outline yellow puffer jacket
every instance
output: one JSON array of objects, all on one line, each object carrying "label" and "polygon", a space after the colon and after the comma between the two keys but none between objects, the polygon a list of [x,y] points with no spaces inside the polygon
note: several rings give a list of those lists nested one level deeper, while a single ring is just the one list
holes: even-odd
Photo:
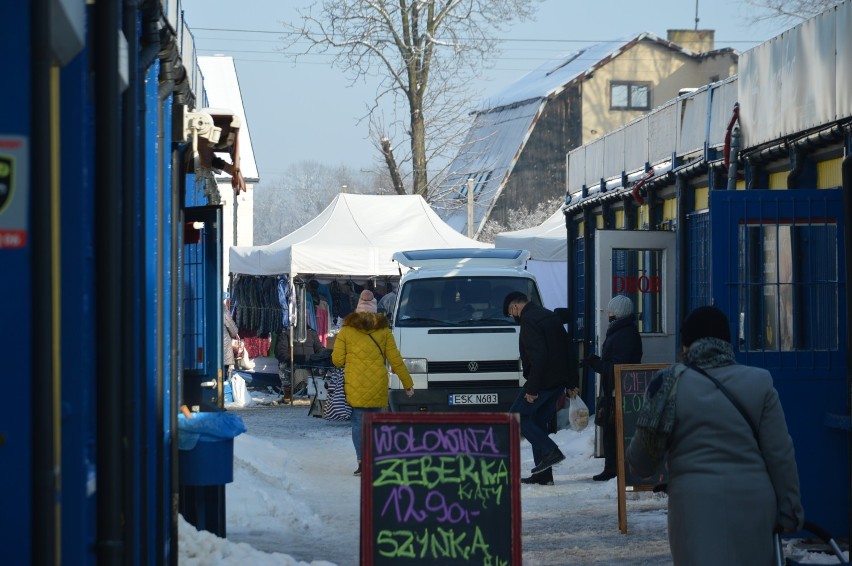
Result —
[{"label": "yellow puffer jacket", "polygon": [[336,337],[332,354],[332,361],[336,367],[344,367],[344,388],[347,400],[351,406],[362,408],[384,407],[388,406],[388,374],[385,364],[385,357],[406,388],[413,388],[413,381],[403,362],[388,324],[387,318],[382,314],[366,312],[352,312],[343,319],[343,327]]}]

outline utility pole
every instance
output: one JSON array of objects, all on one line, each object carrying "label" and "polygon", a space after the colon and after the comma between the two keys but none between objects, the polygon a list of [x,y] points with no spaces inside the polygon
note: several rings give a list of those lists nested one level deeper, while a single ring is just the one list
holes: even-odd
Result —
[{"label": "utility pole", "polygon": [[473,208],[474,200],[473,196],[474,182],[474,178],[468,178],[467,181],[467,236],[472,239],[473,237],[473,225],[474,219]]}]

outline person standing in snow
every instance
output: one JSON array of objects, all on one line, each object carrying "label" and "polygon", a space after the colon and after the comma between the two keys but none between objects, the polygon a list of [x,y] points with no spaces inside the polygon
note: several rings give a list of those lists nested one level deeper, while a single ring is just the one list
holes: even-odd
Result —
[{"label": "person standing in snow", "polygon": [[724,313],[716,307],[704,306],[691,311],[681,327],[682,361],[660,371],[649,384],[637,421],[637,430],[627,450],[627,460],[633,471],[642,478],[652,475],[664,457],[668,472],[668,536],[674,564],[696,566],[727,564],[773,565],[773,529],[777,527],[786,533],[802,529],[804,519],[794,447],[771,375],[766,369],[736,364],[730,339],[730,325]]},{"label": "person standing in snow", "polygon": [[503,316],[510,316],[520,324],[519,349],[523,374],[526,380],[523,388],[508,411],[520,414],[521,433],[531,444],[535,464],[529,477],[520,480],[526,484],[553,485],[552,467],[566,458],[549,435],[549,424],[556,412],[557,402],[567,387],[572,398],[577,392],[578,378],[575,364],[572,360],[569,339],[561,319],[552,311],[530,302],[524,293],[514,291],[505,296],[503,306]]},{"label": "person standing in snow", "polygon": [[604,471],[592,477],[594,481],[608,481],[616,476],[617,465],[616,460],[616,428],[614,406],[614,365],[619,364],[640,364],[643,352],[641,338],[636,322],[632,301],[624,295],[616,295],[608,302],[607,309],[609,324],[601,350],[600,357],[593,354],[585,359],[585,365],[601,375],[601,393],[608,402],[609,417],[602,426],[603,437]]},{"label": "person standing in snow", "polygon": [[365,413],[382,411],[388,406],[388,374],[386,362],[390,363],[392,369],[402,382],[409,397],[414,394],[413,381],[403,361],[392,334],[386,316],[377,312],[377,302],[371,290],[363,290],[360,295],[355,311],[344,317],[341,330],[337,335],[332,353],[332,361],[335,366],[344,368],[344,389],[347,401],[352,408],[351,422],[353,443],[358,465],[353,475],[360,475],[362,455],[362,420]]},{"label": "person standing in snow", "polygon": [[[229,300],[226,293],[226,297],[223,304],[223,381],[227,381],[230,377],[231,371],[235,363],[235,359],[233,345],[233,340],[240,340],[238,327],[231,315],[229,309]],[[220,406],[222,401],[220,398]]]}]

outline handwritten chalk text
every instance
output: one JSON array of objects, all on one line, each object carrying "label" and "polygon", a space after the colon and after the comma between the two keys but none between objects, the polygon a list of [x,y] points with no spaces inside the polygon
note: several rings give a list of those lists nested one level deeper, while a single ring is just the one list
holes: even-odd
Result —
[{"label": "handwritten chalk text", "polygon": [[432,529],[426,528],[421,531],[403,530],[382,530],[378,532],[376,540],[377,549],[380,555],[391,558],[401,558],[439,560],[452,559],[470,561],[475,559],[485,566],[508,566],[508,559],[493,555],[489,545],[478,525],[472,533],[439,527]]}]

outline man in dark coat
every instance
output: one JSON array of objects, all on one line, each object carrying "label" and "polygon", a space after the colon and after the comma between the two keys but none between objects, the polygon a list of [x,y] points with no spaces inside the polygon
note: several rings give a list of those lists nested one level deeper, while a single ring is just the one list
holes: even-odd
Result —
[{"label": "man in dark coat", "polygon": [[576,366],[571,355],[572,348],[561,318],[551,311],[541,306],[531,303],[526,295],[517,291],[508,294],[504,300],[503,309],[504,315],[511,316],[520,324],[519,349],[525,385],[509,411],[520,414],[521,433],[531,444],[535,464],[530,477],[521,479],[522,483],[548,485],[553,485],[552,467],[566,458],[549,436],[548,424],[555,414],[558,400],[568,387],[573,395],[578,384]]},{"label": "man in dark coat", "polygon": [[605,461],[603,472],[592,477],[596,481],[605,481],[616,477],[617,464],[616,425],[612,408],[614,404],[614,366],[618,364],[640,364],[642,356],[642,344],[635,317],[632,300],[623,295],[617,295],[608,302],[607,311],[610,323],[602,347],[600,357],[593,354],[586,359],[585,364],[601,375],[601,393],[608,402],[609,418],[602,426],[603,438],[603,449]]}]

